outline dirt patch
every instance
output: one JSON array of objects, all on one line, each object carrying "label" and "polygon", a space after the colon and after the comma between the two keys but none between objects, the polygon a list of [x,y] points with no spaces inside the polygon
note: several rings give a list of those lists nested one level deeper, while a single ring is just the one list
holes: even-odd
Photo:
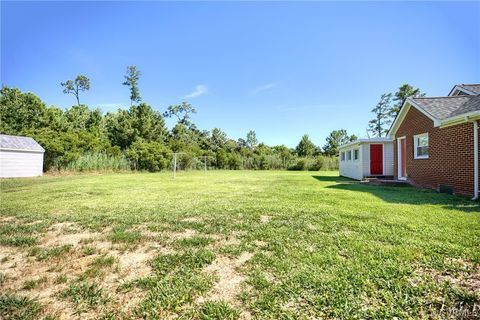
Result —
[{"label": "dirt patch", "polygon": [[263,225],[264,224],[268,223],[271,219],[273,217],[266,215],[261,215],[260,217],[260,221]]},{"label": "dirt patch", "polygon": [[135,251],[125,252],[121,254],[115,253],[114,256],[117,256],[119,264],[119,276],[123,281],[127,281],[132,280],[138,277],[143,277],[148,275],[151,271],[151,269],[148,262],[156,256],[157,251],[152,249],[148,246],[143,246]]},{"label": "dirt patch", "polygon": [[59,234],[56,232],[52,234],[47,231],[47,235],[42,238],[41,245],[48,247],[55,246],[68,245],[79,246],[80,242],[84,241],[88,239],[96,238],[101,234],[89,232],[74,233],[70,234]]},{"label": "dirt patch", "polygon": [[236,297],[240,292],[240,288],[245,278],[239,271],[243,264],[252,258],[253,254],[248,252],[244,252],[236,259],[223,256],[216,258],[213,263],[206,267],[205,267],[203,271],[210,274],[215,274],[218,279],[211,291],[204,297],[200,297],[197,301],[198,304],[208,301],[223,301],[232,303],[236,303]]},{"label": "dirt patch", "polygon": [[86,230],[82,230],[79,226],[73,223],[59,223],[51,226],[42,238],[41,241],[41,245],[44,246],[50,247],[50,246],[69,245],[77,246],[79,243],[84,242],[89,239],[93,240],[98,238],[102,235],[97,232],[91,232]]},{"label": "dirt patch", "polygon": [[433,278],[437,283],[446,282],[451,283],[472,293],[480,292],[480,266],[470,266],[473,268],[473,272],[460,271],[458,272],[441,272],[437,270],[429,268],[423,268],[416,273],[420,276],[425,276]]},{"label": "dirt patch", "polygon": [[167,233],[166,236],[171,239],[177,240],[178,239],[183,239],[192,237],[197,234],[197,231],[192,229],[185,229],[185,230],[181,232],[177,232]]},{"label": "dirt patch", "polygon": [[0,223],[9,223],[15,221],[19,220],[18,219],[12,216],[8,216],[4,217],[0,217]]},{"label": "dirt patch", "polygon": [[181,222],[202,222],[203,220],[202,218],[198,217],[189,217],[181,220],[183,221]]},{"label": "dirt patch", "polygon": [[21,266],[25,258],[23,253],[17,249],[9,247],[0,246],[0,272],[8,278],[14,278],[17,276],[18,270],[17,266]]},{"label": "dirt patch", "polygon": [[268,244],[267,242],[259,240],[255,240],[254,242],[255,246],[262,248],[267,246]]}]

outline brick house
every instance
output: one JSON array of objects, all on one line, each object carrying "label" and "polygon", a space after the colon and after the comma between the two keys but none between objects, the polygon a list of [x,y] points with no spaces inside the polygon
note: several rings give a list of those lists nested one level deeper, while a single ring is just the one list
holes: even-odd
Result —
[{"label": "brick house", "polygon": [[479,179],[479,134],[478,127],[480,123],[480,84],[468,85],[456,85],[446,97],[414,97],[408,98],[392,125],[388,136],[394,140],[394,173],[396,178],[400,180],[406,180],[412,184],[420,187],[429,188],[469,196],[474,199],[478,199]]}]

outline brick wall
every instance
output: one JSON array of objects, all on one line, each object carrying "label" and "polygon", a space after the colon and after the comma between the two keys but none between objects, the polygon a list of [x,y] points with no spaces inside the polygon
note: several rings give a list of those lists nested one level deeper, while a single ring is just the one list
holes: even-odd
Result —
[{"label": "brick wall", "polygon": [[[455,194],[460,194],[469,196],[473,195],[473,176],[474,172],[473,163],[473,123],[465,123],[444,128],[434,127],[432,121],[415,108],[411,107],[396,134],[395,138],[406,136],[406,163],[407,179],[413,184],[421,187],[430,188],[438,190],[440,185],[445,185],[452,186]],[[413,136],[428,132],[429,136],[429,159],[414,159],[414,153]],[[398,172],[397,143],[394,144],[395,160],[395,176]]]}]

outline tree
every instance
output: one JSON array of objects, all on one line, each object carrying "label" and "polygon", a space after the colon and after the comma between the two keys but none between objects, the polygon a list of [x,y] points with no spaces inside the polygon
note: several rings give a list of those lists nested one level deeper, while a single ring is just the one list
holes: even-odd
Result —
[{"label": "tree", "polygon": [[217,151],[220,149],[224,149],[227,142],[227,135],[222,130],[218,128],[214,128],[212,131],[211,138],[211,147],[213,151]]},{"label": "tree", "polygon": [[391,118],[390,113],[392,108],[391,104],[392,94],[388,93],[389,94],[382,94],[380,100],[377,104],[372,110],[375,116],[375,118],[369,121],[368,128],[368,132],[372,133],[374,136],[381,137],[387,134],[389,127],[391,123]]},{"label": "tree", "polygon": [[87,106],[83,105],[78,106],[74,106],[69,109],[65,111],[64,115],[66,120],[65,126],[67,130],[80,131],[84,130],[91,131],[98,130],[102,119],[102,115],[100,110],[90,110]]},{"label": "tree", "polygon": [[112,145],[119,146],[122,150],[126,150],[135,140],[135,131],[132,125],[132,120],[130,115],[128,111],[124,110],[118,110],[118,112],[112,113],[108,113],[105,117],[105,124],[108,137]]},{"label": "tree", "polygon": [[2,133],[15,135],[24,133],[25,131],[40,128],[50,124],[44,120],[47,109],[44,102],[38,97],[32,93],[24,93],[19,90],[20,89],[3,86],[0,91],[0,132]]},{"label": "tree", "polygon": [[308,135],[306,134],[304,135],[303,135],[299,143],[296,148],[296,152],[298,156],[304,157],[313,155],[314,152],[316,147],[314,143],[310,140]]},{"label": "tree", "polygon": [[156,141],[161,142],[165,140],[167,136],[167,130],[164,119],[161,113],[152,109],[152,107],[145,103],[141,103],[138,105],[133,105],[130,107],[129,114],[131,121],[131,125],[134,131],[135,139],[141,138],[147,141]]},{"label": "tree", "polygon": [[183,124],[186,126],[192,126],[192,123],[190,121],[190,115],[195,113],[197,112],[195,108],[190,104],[187,102],[183,102],[179,105],[173,105],[169,106],[166,112],[163,113],[164,117],[169,117],[169,118],[173,117],[173,116],[177,118],[179,124]]},{"label": "tree", "polygon": [[412,96],[414,97],[425,96],[425,94],[421,92],[420,88],[415,88],[412,86],[408,84],[404,84],[399,87],[399,88],[395,94],[393,99],[394,103],[392,107],[390,109],[389,115],[393,118],[395,118],[403,105],[407,99],[407,98]]},{"label": "tree", "polygon": [[79,94],[80,92],[84,91],[88,91],[90,88],[90,79],[87,77],[83,75],[79,75],[74,79],[76,80],[68,80],[65,82],[61,82],[61,86],[64,88],[63,91],[64,94],[73,94],[75,97],[77,101],[77,105],[80,105]]},{"label": "tree", "polygon": [[348,135],[347,131],[345,129],[341,129],[339,130],[333,130],[326,139],[326,144],[323,149],[323,153],[328,156],[337,156],[338,154],[338,147],[342,145],[353,141],[357,139],[357,135]]},{"label": "tree", "polygon": [[127,70],[123,84],[130,87],[130,96],[131,104],[132,106],[134,102],[140,102],[141,100],[140,94],[139,91],[138,82],[141,75],[141,73],[137,68],[136,66],[129,66],[128,65]]},{"label": "tree", "polygon": [[246,139],[246,143],[248,148],[253,149],[255,148],[258,143],[258,142],[255,131],[251,130],[247,133]]}]

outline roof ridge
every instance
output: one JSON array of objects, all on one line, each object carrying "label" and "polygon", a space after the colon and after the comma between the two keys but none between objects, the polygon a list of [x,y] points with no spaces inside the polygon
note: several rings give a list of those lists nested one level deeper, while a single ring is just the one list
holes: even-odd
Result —
[{"label": "roof ridge", "polygon": [[471,98],[475,97],[480,96],[480,94],[476,94],[474,95],[468,95],[450,96],[443,96],[425,97],[412,97],[412,99],[430,99],[447,98]]}]

